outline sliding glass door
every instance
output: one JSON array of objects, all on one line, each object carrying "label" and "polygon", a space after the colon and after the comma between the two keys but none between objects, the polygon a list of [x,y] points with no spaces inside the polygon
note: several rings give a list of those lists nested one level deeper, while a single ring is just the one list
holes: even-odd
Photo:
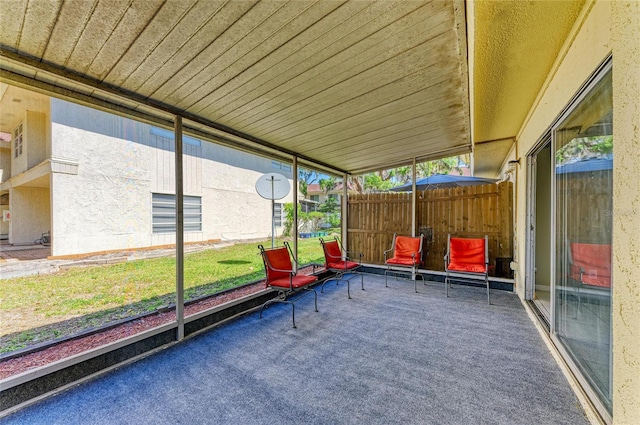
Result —
[{"label": "sliding glass door", "polygon": [[602,71],[574,102],[552,131],[555,167],[553,173],[555,191],[553,217],[555,221],[554,262],[555,304],[554,329],[556,337],[606,409],[611,411],[611,291],[612,283],[611,270],[613,136],[612,74],[610,66]]}]

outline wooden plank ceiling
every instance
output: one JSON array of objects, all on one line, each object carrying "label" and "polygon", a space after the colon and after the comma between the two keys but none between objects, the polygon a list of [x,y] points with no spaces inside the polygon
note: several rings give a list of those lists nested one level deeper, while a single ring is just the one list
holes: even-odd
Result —
[{"label": "wooden plank ceiling", "polygon": [[30,82],[45,88],[57,88],[145,113],[181,114],[198,129],[203,123],[259,145],[275,147],[342,171],[357,173],[410,161],[414,158],[425,159],[470,151],[468,83],[464,4],[463,0],[407,1],[322,1],[106,0],[3,0],[0,40],[2,81],[10,83]]}]

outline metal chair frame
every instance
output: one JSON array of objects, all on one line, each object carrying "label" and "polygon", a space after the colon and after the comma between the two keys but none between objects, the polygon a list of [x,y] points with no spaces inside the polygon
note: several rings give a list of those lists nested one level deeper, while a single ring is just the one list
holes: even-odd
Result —
[{"label": "metal chair frame", "polygon": [[[488,278],[488,265],[489,261],[488,246],[488,236],[484,235],[484,255],[485,259],[484,262],[485,272],[476,272],[453,270],[448,269],[451,261],[451,234],[448,234],[447,245],[447,251],[444,257],[445,273],[446,271],[445,280],[445,291],[447,298],[450,285],[451,285],[451,274],[460,275],[462,279],[468,279],[474,276],[483,276],[487,291],[487,300],[490,305],[490,286]],[[460,239],[481,239],[479,238],[457,238]],[[453,276],[459,278],[459,276]]]},{"label": "metal chair frame", "polygon": [[[268,249],[263,247],[263,245],[258,245],[264,263],[266,276],[266,285],[273,288],[277,289],[277,296],[267,301],[261,306],[259,316],[261,319],[264,308],[273,303],[281,303],[290,304],[292,308],[292,318],[293,328],[297,328],[295,321],[295,302],[302,298],[310,293],[314,294],[315,311],[318,312],[317,301],[317,292],[313,289],[308,287],[317,283],[318,281],[317,277],[312,281],[307,284],[298,287],[294,287],[294,279],[298,276],[294,270],[292,260],[297,265],[298,263],[288,243],[285,240],[284,245],[288,251],[291,269],[279,269],[272,266],[268,257],[268,252],[278,249],[282,249],[282,247]],[[289,273],[289,287],[276,286],[272,286],[269,280],[268,269],[277,272]],[[299,296],[292,298],[289,297],[300,292]]]},{"label": "metal chair frame", "polygon": [[[417,271],[422,262],[422,251],[424,235],[416,236],[411,238],[419,239],[419,250],[411,255],[412,264],[410,265],[388,264],[389,259],[387,257],[388,253],[393,253],[395,257],[396,241],[398,235],[395,232],[393,236],[392,246],[390,249],[383,252],[386,268],[384,273],[385,275],[385,287],[388,287],[388,273],[391,271],[406,272],[409,268],[411,271],[411,278],[414,282],[414,289],[417,294],[417,278],[418,276],[424,281],[424,277]],[[395,276],[397,281],[398,276],[397,273]]]},{"label": "metal chair frame", "polygon": [[[325,268],[336,275],[325,280],[321,288],[321,293],[323,293],[326,283],[336,279],[336,286],[342,281],[347,281],[348,299],[351,299],[350,292],[350,280],[358,276],[358,274],[361,278],[361,289],[364,290],[363,278],[363,274],[358,270],[362,263],[363,253],[356,253],[360,256],[356,266],[351,268],[347,268],[347,263],[351,261],[349,256],[349,252],[344,249],[338,237],[334,237],[335,241],[340,249],[342,255],[338,257],[330,254],[327,250],[326,244],[330,242],[324,242],[324,239],[320,238],[321,245],[322,245],[325,258]],[[341,262],[344,261],[345,267],[339,268],[335,268],[329,267],[329,263]],[[354,275],[345,279],[344,275],[348,273]]]}]

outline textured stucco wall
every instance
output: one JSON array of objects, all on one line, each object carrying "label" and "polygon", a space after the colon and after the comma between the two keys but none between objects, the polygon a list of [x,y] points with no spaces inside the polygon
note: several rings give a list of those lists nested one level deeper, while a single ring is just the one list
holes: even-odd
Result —
[{"label": "textured stucco wall", "polygon": [[39,164],[47,158],[47,132],[48,118],[46,114],[32,111],[26,111],[26,133],[27,137],[25,147],[25,152],[27,155],[27,166],[29,169]]},{"label": "textured stucco wall", "polygon": [[[152,234],[151,193],[175,193],[174,150],[170,132],[163,136],[151,133],[151,126],[54,99],[52,103],[52,147],[54,156],[79,161],[78,175],[54,173],[52,177],[53,197],[53,223],[54,241],[52,255],[65,255],[175,243],[175,233]],[[259,176],[267,172],[280,172],[290,179],[292,173],[274,169],[270,159],[248,154],[204,141],[201,146],[184,144],[184,195],[202,196],[203,227],[201,232],[185,232],[185,242],[191,242],[215,239],[241,239],[268,238],[271,233],[271,204],[256,194],[255,183]],[[279,202],[292,202],[290,195]]]},{"label": "textured stucco wall", "polygon": [[603,1],[588,3],[560,54],[558,63],[553,69],[517,137],[517,151],[521,161],[517,176],[516,238],[519,266],[516,275],[516,291],[520,297],[525,297],[526,243],[527,168],[526,163],[527,154],[542,136],[554,120],[582,85],[611,51],[609,23],[610,19],[610,3]]},{"label": "textured stucco wall", "polygon": [[619,1],[612,3],[613,84],[614,124],[614,160],[613,263],[613,306],[612,310],[613,332],[613,408],[614,422],[618,424],[640,424],[640,183],[640,174],[638,164],[640,153],[640,1]]},{"label": "textured stucco wall", "polygon": [[[553,70],[517,138],[517,148],[523,164],[519,171],[517,186],[518,197],[517,214],[517,242],[519,251],[525,253],[526,183],[526,155],[579,88],[609,53],[613,53],[614,147],[613,276],[612,321],[613,381],[613,421],[617,424],[640,424],[640,305],[640,199],[638,157],[640,150],[640,3],[633,1],[595,1],[586,5],[581,19],[567,41]],[[524,283],[525,257],[521,255],[517,286],[520,297],[524,295]]]},{"label": "textured stucco wall", "polygon": [[[260,176],[269,172],[275,172],[290,178],[292,174],[271,168],[271,160],[207,143],[203,148],[203,174],[202,178],[203,198],[203,206],[213,219],[206,218],[204,231],[213,239],[231,240],[236,239],[249,239],[267,237],[271,236],[271,201],[262,198],[256,193],[255,184]],[[275,201],[281,203],[292,202],[292,182],[289,178],[290,192],[284,199]],[[280,234],[283,228],[276,228],[276,234]]]},{"label": "textured stucco wall", "polygon": [[54,173],[52,177],[53,240],[52,255],[65,255],[117,249],[149,246],[151,230],[151,203],[149,166],[150,148],[134,142],[52,123],[53,149],[64,157],[79,160],[78,175]]},{"label": "textured stucco wall", "polygon": [[10,242],[14,244],[31,243],[40,238],[42,233],[48,232],[51,226],[50,219],[50,200],[48,188],[17,187],[10,190],[10,209],[12,213],[10,224]]}]

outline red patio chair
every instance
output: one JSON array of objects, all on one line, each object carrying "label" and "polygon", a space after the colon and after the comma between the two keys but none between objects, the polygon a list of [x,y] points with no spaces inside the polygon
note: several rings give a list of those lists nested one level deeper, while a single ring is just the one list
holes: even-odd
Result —
[{"label": "red patio chair", "polygon": [[445,281],[446,294],[448,298],[448,290],[451,283],[450,272],[467,277],[477,276],[483,278],[486,285],[488,302],[490,305],[490,287],[488,277],[488,265],[489,261],[488,248],[488,236],[481,238],[453,238],[448,234],[447,252],[444,258],[446,275]]},{"label": "red patio chair", "polygon": [[[422,262],[422,255],[423,235],[416,237],[399,236],[394,233],[392,245],[391,249],[384,251],[385,264],[387,268],[385,271],[385,286],[388,287],[387,278],[389,271],[403,271],[410,268],[416,294],[417,292],[417,282],[416,277],[419,276],[424,280],[423,276],[417,273],[418,269]],[[388,258],[389,254],[393,255]]]},{"label": "red patio chair", "polygon": [[581,304],[581,289],[586,288],[594,290],[611,289],[611,265],[612,253],[610,244],[578,243],[574,242],[569,244],[570,248],[568,253],[569,257],[569,277],[574,281],[578,283],[577,289],[578,301],[578,312]]},{"label": "red patio chair", "polygon": [[[363,275],[358,273],[358,269],[361,265],[363,253],[359,253],[359,258],[358,262],[351,261],[348,255],[349,253],[345,250],[337,237],[335,237],[335,240],[326,242],[321,238],[320,239],[324,254],[325,260],[324,268],[336,274],[330,279],[326,279],[322,286],[321,293],[322,293],[327,282],[331,280],[336,280],[336,285],[341,281],[346,281],[348,289],[348,298],[351,299],[350,294],[350,280],[359,275],[361,278],[361,287],[364,291],[363,280]],[[344,278],[345,274],[353,274],[347,278]]]},{"label": "red patio chair", "polygon": [[[292,260],[297,263],[288,243],[284,241],[284,246],[268,249],[265,248],[261,245],[258,246],[262,256],[266,274],[266,286],[276,289],[278,293],[276,297],[264,303],[261,308],[259,317],[262,318],[262,313],[265,307],[270,304],[278,302],[290,304],[292,307],[292,315],[293,327],[296,328],[295,319],[295,307],[294,303],[308,293],[314,293],[315,311],[318,312],[317,303],[317,294],[315,290],[308,287],[318,281],[317,276],[298,275],[294,270]],[[289,296],[300,292],[301,294],[293,299],[289,299]]]}]

